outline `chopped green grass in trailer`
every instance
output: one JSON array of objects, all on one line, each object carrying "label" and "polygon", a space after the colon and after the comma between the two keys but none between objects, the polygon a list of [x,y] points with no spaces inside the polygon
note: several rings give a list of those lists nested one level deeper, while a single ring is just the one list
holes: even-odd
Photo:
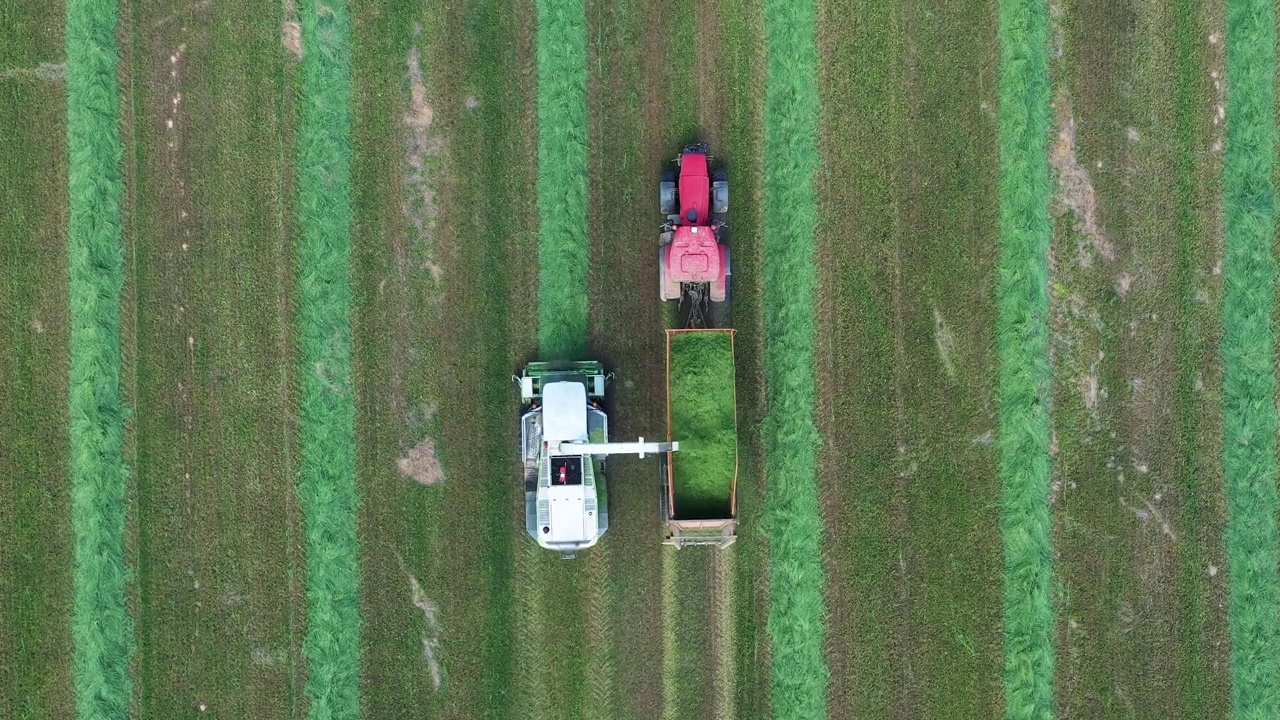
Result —
[{"label": "chopped green grass in trailer", "polygon": [[672,454],[671,480],[674,497],[673,516],[680,520],[729,518],[733,516],[733,499],[737,470],[736,408],[733,334],[732,330],[702,330],[698,331],[668,331],[668,396],[670,437],[680,443],[680,450]]}]

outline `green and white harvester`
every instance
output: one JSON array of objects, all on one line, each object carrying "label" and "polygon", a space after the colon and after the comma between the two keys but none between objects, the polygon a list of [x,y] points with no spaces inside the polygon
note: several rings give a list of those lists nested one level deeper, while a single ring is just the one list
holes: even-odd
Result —
[{"label": "green and white harvester", "polygon": [[521,452],[526,503],[526,531],[540,546],[561,552],[562,557],[571,558],[579,551],[593,546],[608,529],[608,509],[605,476],[608,455],[656,455],[678,450],[679,442],[609,442],[608,418],[601,406],[609,378],[596,360],[560,363],[537,362],[526,365],[521,376],[516,378],[526,409],[521,418]]}]

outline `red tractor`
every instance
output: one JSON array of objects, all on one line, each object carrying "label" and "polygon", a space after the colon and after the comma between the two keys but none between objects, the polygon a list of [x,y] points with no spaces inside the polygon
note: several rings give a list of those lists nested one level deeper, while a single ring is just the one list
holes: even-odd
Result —
[{"label": "red tractor", "polygon": [[728,176],[722,168],[709,173],[709,158],[705,143],[686,145],[675,161],[678,171],[667,170],[662,173],[660,184],[660,209],[666,220],[662,227],[659,259],[660,299],[680,301],[681,312],[686,313],[686,327],[723,327],[728,325],[729,315],[731,266],[729,249],[725,244],[727,233],[725,218],[728,208]]}]

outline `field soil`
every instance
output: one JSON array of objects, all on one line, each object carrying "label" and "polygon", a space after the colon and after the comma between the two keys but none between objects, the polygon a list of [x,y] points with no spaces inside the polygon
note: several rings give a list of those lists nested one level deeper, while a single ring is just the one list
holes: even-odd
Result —
[{"label": "field soil", "polygon": [[1055,568],[1058,578],[1056,703],[1062,716],[1203,717],[1228,706],[1224,525],[1220,447],[1221,368],[1218,353],[1222,252],[1219,211],[1222,134],[1222,10],[1219,4],[1075,1],[1054,4],[1053,65],[1055,124],[1050,156],[1057,180],[1052,261],[1052,322],[1055,375],[1054,416],[1056,451],[1053,490]]},{"label": "field soil", "polygon": [[0,297],[0,549],[0,647],[0,716],[17,719],[71,716],[74,710],[71,682],[71,546],[67,392],[68,367],[66,102],[61,2],[31,3],[0,1],[6,30],[0,38],[0,178]]},{"label": "field soil", "polygon": [[228,716],[291,717],[300,715],[302,667],[298,655],[303,611],[294,482],[293,368],[288,291],[291,269],[286,178],[290,176],[287,85],[292,60],[280,40],[281,7],[268,4],[250,7],[234,2],[142,2],[127,5],[121,22],[126,43],[127,175],[130,185],[127,232],[131,294],[127,302],[126,371],[137,418],[133,430],[137,479],[133,517],[136,539],[139,714],[150,717],[197,710]]},{"label": "field soil", "polygon": [[949,0],[924,10],[915,5],[829,0],[820,19],[823,171],[820,184],[818,348],[819,425],[826,443],[821,468],[825,512],[831,717],[992,717],[1002,715],[1000,597],[1002,558],[997,523],[999,487],[993,438],[996,206],[995,96],[997,55],[995,6],[988,2]]}]

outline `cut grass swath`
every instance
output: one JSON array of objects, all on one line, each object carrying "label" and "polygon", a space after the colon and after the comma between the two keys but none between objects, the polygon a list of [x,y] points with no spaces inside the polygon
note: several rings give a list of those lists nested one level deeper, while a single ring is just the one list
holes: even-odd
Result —
[{"label": "cut grass swath", "polygon": [[541,357],[546,360],[576,359],[584,351],[589,321],[587,301],[588,262],[587,215],[587,57],[585,0],[537,0],[538,155],[537,206],[539,220],[538,257],[538,339]]},{"label": "cut grass swath", "polygon": [[70,0],[66,7],[66,31],[69,165],[68,170],[69,223],[68,230],[70,325],[69,424],[74,539],[73,610],[74,684],[79,719],[126,718],[133,691],[129,665],[134,647],[133,625],[125,604],[130,572],[125,560],[125,493],[129,474],[123,458],[124,410],[120,381],[121,357],[119,310],[123,280],[121,141],[119,135],[119,90],[116,75],[118,6],[114,0]]},{"label": "cut grass swath", "polygon": [[1002,496],[1001,527],[1005,556],[1004,608],[1006,716],[1016,720],[1051,718],[1053,710],[1052,689],[1053,672],[1050,520],[1048,507],[1051,373],[1048,357],[1048,266],[1051,225],[1049,214],[1050,183],[1047,147],[1049,122],[1048,33],[1048,4],[1035,0],[1002,0],[999,9],[1000,74],[999,81],[1000,213],[999,265],[997,275],[997,352],[1000,366],[997,399]]},{"label": "cut grass swath", "polygon": [[1272,245],[1275,237],[1275,145],[1274,86],[1276,67],[1274,4],[1268,0],[1230,0],[1226,5],[1226,138],[1223,186],[1225,242],[1223,317],[1223,462],[1227,495],[1226,547],[1229,565],[1229,622],[1231,638],[1232,716],[1238,720],[1273,718],[1280,708],[1280,578],[1277,574],[1277,489],[1274,315],[1276,266]]},{"label": "cut grass swath", "polygon": [[731,331],[668,332],[670,352],[669,396],[672,436],[681,442],[681,450],[672,455],[676,516],[682,519],[725,518],[732,515],[732,495],[737,466],[736,408],[734,390],[733,336]]},{"label": "cut grass swath", "polygon": [[298,492],[303,511],[306,552],[307,629],[303,646],[309,669],[306,684],[310,719],[351,719],[359,716],[358,676],[360,660],[356,515],[354,408],[350,366],[352,297],[349,280],[351,245],[349,47],[350,26],[345,2],[332,0],[321,6],[308,2],[303,9],[302,113],[298,141],[300,247],[298,259],[297,329],[300,357],[300,466]]},{"label": "cut grass swath", "polygon": [[818,95],[814,4],[809,0],[766,0],[763,5],[766,49],[764,125],[764,365],[769,408],[762,427],[766,456],[767,497],[771,598],[767,623],[773,663],[773,710],[775,718],[812,720],[826,716],[826,692],[829,676],[824,657],[825,631],[821,545],[822,530],[816,484],[816,450],[819,438],[814,419],[814,315],[816,196]]}]

